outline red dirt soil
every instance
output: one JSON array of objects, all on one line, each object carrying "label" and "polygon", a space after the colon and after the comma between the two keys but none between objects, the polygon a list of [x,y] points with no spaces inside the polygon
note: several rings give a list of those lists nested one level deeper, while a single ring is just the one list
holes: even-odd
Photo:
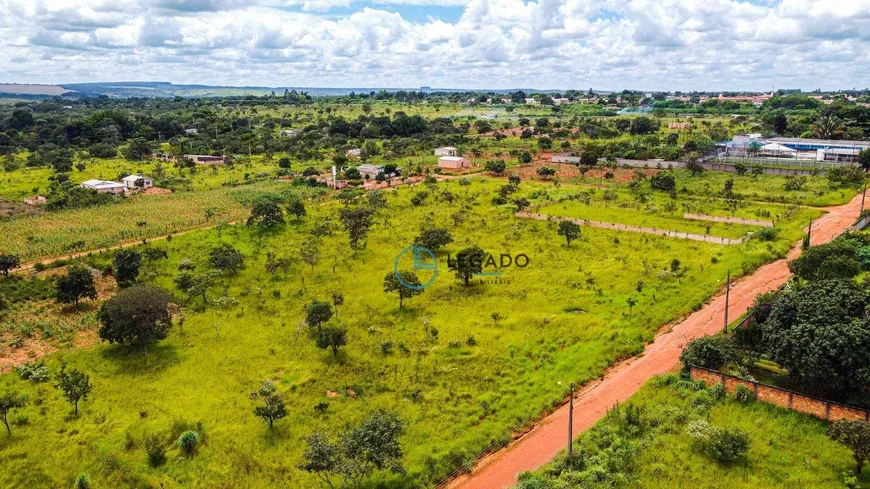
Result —
[{"label": "red dirt soil", "polygon": [[[683,346],[692,339],[719,332],[723,326],[725,304],[724,293],[720,293],[703,308],[661,333],[647,346],[642,355],[620,362],[607,371],[604,377],[582,389],[575,398],[572,435],[576,436],[590,427],[616,404],[626,401],[651,377],[676,370],[679,365],[679,356]],[[567,403],[542,419],[530,430],[505,448],[483,458],[470,473],[460,476],[441,486],[451,489],[500,489],[515,486],[518,473],[537,469],[548,462],[565,447],[568,424],[568,408]],[[756,296],[776,289],[788,281],[790,274],[785,258],[761,267],[750,275],[732,284],[728,311],[730,318],[737,318],[750,308]],[[828,212],[813,223],[811,242],[817,244],[828,242],[852,225],[859,215],[861,199],[860,194],[845,205],[827,208]],[[799,243],[789,253],[788,260],[798,256],[801,249]]]}]

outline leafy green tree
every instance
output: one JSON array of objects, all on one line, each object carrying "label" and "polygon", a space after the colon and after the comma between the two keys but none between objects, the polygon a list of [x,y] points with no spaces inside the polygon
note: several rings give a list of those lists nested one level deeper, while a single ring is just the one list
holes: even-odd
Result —
[{"label": "leafy green tree", "polygon": [[20,260],[18,255],[10,254],[0,254],[0,272],[4,277],[8,277],[10,271],[20,266]]},{"label": "leafy green tree", "polygon": [[350,245],[355,254],[360,249],[365,248],[365,240],[373,223],[374,209],[367,207],[359,207],[355,208],[343,208],[340,212],[340,220],[346,232],[348,233]]},{"label": "leafy green tree", "polygon": [[486,162],[485,167],[484,167],[486,171],[493,173],[497,175],[502,175],[505,171],[506,167],[506,163],[502,160],[491,160]]},{"label": "leafy green tree", "polygon": [[415,240],[415,244],[423,247],[433,252],[455,241],[447,229],[441,228],[431,228],[429,229],[424,229],[421,233]]},{"label": "leafy green tree", "polygon": [[73,303],[78,310],[79,301],[84,298],[97,299],[97,293],[93,277],[89,269],[80,265],[76,265],[69,268],[66,275],[61,276],[56,283],[56,298],[57,302],[65,304]]},{"label": "leafy green tree", "polygon": [[304,201],[301,197],[293,195],[288,201],[287,204],[287,211],[289,215],[293,215],[297,220],[302,218],[306,216],[307,212]]},{"label": "leafy green tree", "polygon": [[736,360],[737,356],[733,343],[730,337],[717,335],[698,338],[688,343],[681,353],[680,358],[684,370],[688,371],[691,366],[695,366],[713,369],[717,369],[730,362]]},{"label": "leafy green tree", "polygon": [[339,325],[330,324],[324,327],[318,333],[316,337],[316,347],[323,349],[331,349],[333,356],[336,356],[341,346],[345,346],[347,343],[347,329]]},{"label": "leafy green tree", "polygon": [[134,283],[139,275],[142,259],[141,254],[133,250],[123,249],[116,252],[113,261],[113,273],[118,284],[122,287],[128,287]]},{"label": "leafy green tree", "polygon": [[423,293],[422,284],[416,274],[411,271],[405,270],[400,270],[397,277],[396,273],[388,273],[384,280],[384,293],[397,293],[400,300],[400,308],[403,308],[403,301]]},{"label": "leafy green tree", "polygon": [[556,170],[554,168],[547,166],[542,166],[538,168],[537,167],[536,173],[540,176],[544,178],[548,178],[556,174]]},{"label": "leafy green tree", "polygon": [[146,356],[150,345],[167,337],[171,324],[171,318],[169,307],[171,298],[170,294],[161,288],[145,284],[140,284],[124,290],[103,303],[98,313],[98,318],[101,322],[102,326],[99,331],[99,337],[111,343],[125,344],[141,348]]},{"label": "leafy green tree", "polygon": [[209,262],[212,266],[217,269],[225,272],[231,275],[236,275],[238,271],[244,269],[244,256],[230,244],[224,243],[210,250]]},{"label": "leafy green tree", "polygon": [[870,148],[862,150],[859,154],[858,159],[859,166],[865,170],[870,169]]},{"label": "leafy green tree", "polygon": [[185,292],[188,296],[188,302],[195,297],[202,297],[203,307],[209,303],[208,292],[216,283],[216,279],[222,275],[221,270],[210,270],[197,274],[187,270],[181,270],[174,280],[176,287]]},{"label": "leafy green tree", "polygon": [[820,280],[853,278],[861,272],[861,264],[858,258],[856,242],[844,239],[836,239],[828,243],[807,248],[800,256],[788,264],[792,273],[805,280],[811,281]]},{"label": "leafy green tree", "polygon": [[87,374],[75,369],[68,371],[66,369],[66,364],[62,364],[61,369],[57,376],[56,388],[62,391],[65,398],[74,405],[75,413],[76,417],[78,414],[78,405],[79,401],[86,400],[91,392],[93,387]]},{"label": "leafy green tree", "polygon": [[314,266],[318,264],[321,258],[320,253],[320,242],[317,237],[313,235],[309,235],[303,243],[300,250],[300,255],[305,263],[310,265],[313,272]]},{"label": "leafy green tree", "polygon": [[306,315],[306,321],[308,325],[312,327],[316,326],[318,328],[318,332],[322,331],[322,324],[330,320],[333,315],[333,310],[331,306],[328,302],[314,300],[308,307]]},{"label": "leafy green tree", "polygon": [[261,199],[254,203],[250,215],[247,220],[247,226],[257,226],[263,229],[268,229],[285,223],[283,212],[277,203],[273,201],[265,199]]},{"label": "leafy green tree", "polygon": [[376,470],[388,470],[394,473],[405,473],[401,463],[403,452],[398,439],[404,431],[404,425],[394,413],[379,411],[367,417],[357,426],[341,434],[337,441],[332,441],[328,435],[322,432],[317,432],[308,437],[300,469],[314,474],[330,487],[359,487]]},{"label": "leafy green tree", "polygon": [[828,434],[830,438],[843,444],[851,450],[856,463],[856,474],[860,475],[864,464],[870,457],[870,424],[864,421],[852,420],[840,420],[828,426]]},{"label": "leafy green tree", "polygon": [[470,280],[477,274],[482,272],[483,268],[483,263],[486,258],[486,254],[479,246],[471,246],[460,251],[453,260],[448,259],[448,267],[454,271],[457,277],[467,286],[470,284]]},{"label": "leafy green tree", "polygon": [[581,236],[581,232],[580,225],[574,222],[570,221],[561,221],[559,225],[558,231],[558,235],[565,237],[567,246],[569,246],[573,240],[577,239]]},{"label": "leafy green tree", "polygon": [[269,428],[272,429],[274,421],[284,418],[288,413],[283,399],[272,382],[267,380],[261,384],[254,397],[260,399],[264,404],[255,408],[253,413],[269,423]]},{"label": "leafy green tree", "polygon": [[868,292],[851,280],[820,280],[795,289],[784,292],[778,297],[766,321],[761,325],[763,346],[770,358],[789,371],[790,376],[808,386],[828,391],[837,396],[859,391],[870,384],[870,358],[867,354],[870,349],[870,320],[865,313],[868,303]]},{"label": "leafy green tree", "polygon": [[5,392],[0,397],[0,420],[5,426],[9,435],[11,436],[11,428],[8,420],[8,416],[12,411],[24,407],[27,403],[27,399],[25,396],[16,394],[12,392]]},{"label": "leafy green tree", "polygon": [[370,206],[375,209],[380,209],[386,207],[387,203],[386,194],[381,190],[374,190],[369,192],[367,197],[369,205]]}]

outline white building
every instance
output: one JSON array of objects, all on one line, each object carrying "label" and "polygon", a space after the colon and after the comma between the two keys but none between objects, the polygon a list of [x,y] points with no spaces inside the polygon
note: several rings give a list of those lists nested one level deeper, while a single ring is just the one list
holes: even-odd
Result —
[{"label": "white building", "polygon": [[94,190],[100,193],[109,193],[116,194],[125,192],[127,188],[124,184],[112,181],[106,181],[95,179],[90,179],[80,184],[80,187]]},{"label": "white building", "polygon": [[554,105],[560,105],[565,104],[569,102],[569,99],[567,98],[553,98]]},{"label": "white building", "polygon": [[[153,187],[153,180],[150,178],[137,175],[130,175],[123,178],[122,181],[127,189],[134,189],[138,188],[145,189]],[[140,180],[142,181],[141,186],[137,186],[137,182]]]},{"label": "white building", "polygon": [[183,130],[186,132],[185,133],[189,135],[196,135],[198,134],[198,130],[195,128],[187,128]]},{"label": "white building", "polygon": [[380,173],[384,171],[384,167],[382,166],[370,164],[361,164],[356,167],[362,177],[364,178],[368,177],[374,179]]},{"label": "white building", "polygon": [[459,156],[443,156],[438,159],[438,167],[444,169],[461,169],[466,168],[470,166],[468,161],[464,158]]},{"label": "white building", "polygon": [[531,98],[526,98],[525,100],[525,104],[530,105],[537,105],[540,103],[537,99]]},{"label": "white building", "polygon": [[294,130],[281,130],[280,132],[280,136],[285,137],[294,137],[298,135],[298,131]]},{"label": "white building", "polygon": [[443,147],[434,149],[434,155],[441,156],[457,156],[457,149],[454,147]]},{"label": "white building", "polygon": [[355,149],[349,149],[345,151],[345,156],[349,158],[354,157],[359,157],[361,154],[361,149],[357,148],[353,148]]}]

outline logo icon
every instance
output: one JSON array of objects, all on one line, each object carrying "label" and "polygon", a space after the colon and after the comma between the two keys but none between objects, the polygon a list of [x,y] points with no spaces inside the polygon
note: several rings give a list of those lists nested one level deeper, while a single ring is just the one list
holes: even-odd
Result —
[{"label": "logo icon", "polygon": [[[401,251],[397,256],[394,265],[394,274],[402,285],[408,288],[420,290],[425,288],[432,284],[437,276],[438,272],[438,263],[435,254],[430,250],[422,246],[417,245],[413,245]],[[406,264],[411,261],[411,268],[422,275],[420,278],[422,285],[412,285],[408,284],[403,280],[399,271],[401,268],[400,263]]]}]

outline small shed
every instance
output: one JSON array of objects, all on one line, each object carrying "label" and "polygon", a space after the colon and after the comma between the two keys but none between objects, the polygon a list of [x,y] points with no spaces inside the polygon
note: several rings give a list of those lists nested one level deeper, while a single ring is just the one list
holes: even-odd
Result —
[{"label": "small shed", "polygon": [[[127,189],[134,189],[138,188],[145,189],[153,187],[153,180],[150,178],[137,175],[130,175],[123,178],[122,181]],[[141,179],[141,183],[137,185],[137,184]]]},{"label": "small shed", "polygon": [[434,149],[434,155],[441,156],[457,156],[457,149],[454,147],[442,147]]},{"label": "small shed", "polygon": [[461,169],[466,168],[470,166],[468,162],[464,157],[456,156],[443,156],[438,159],[438,167],[444,169]]}]

